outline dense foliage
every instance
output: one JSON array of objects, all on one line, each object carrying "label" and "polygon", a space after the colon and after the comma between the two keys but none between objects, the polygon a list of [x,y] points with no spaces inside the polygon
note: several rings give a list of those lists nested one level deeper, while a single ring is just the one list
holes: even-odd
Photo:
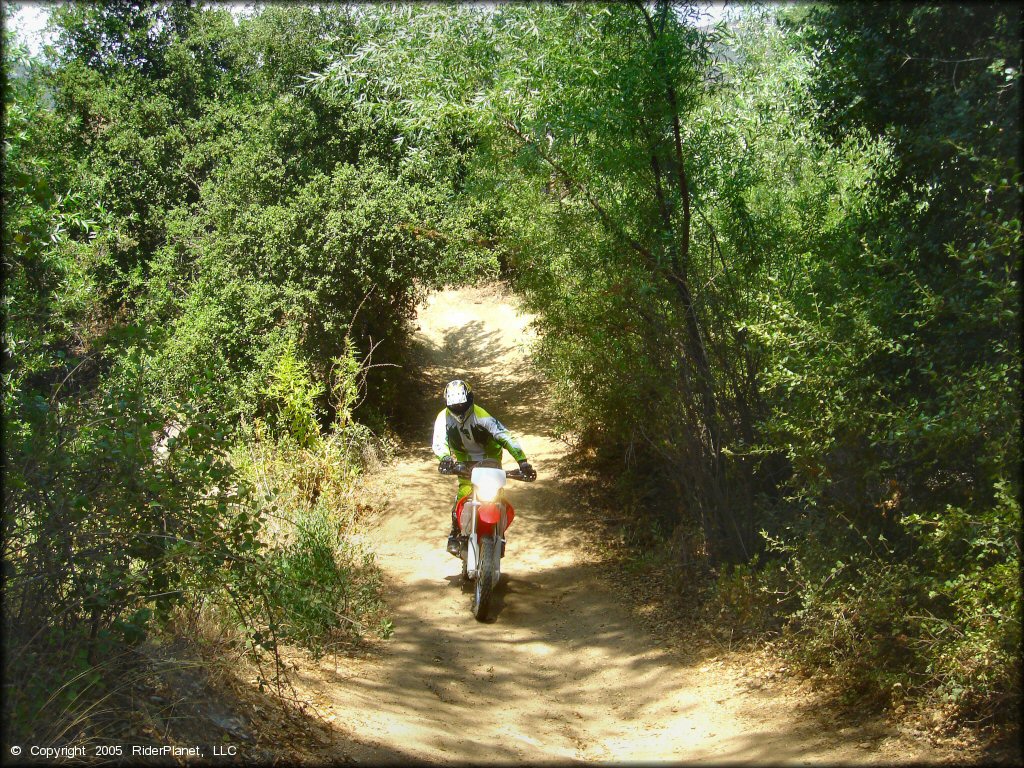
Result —
[{"label": "dense foliage", "polygon": [[[537,358],[554,387],[553,428],[577,441],[616,482],[637,546],[670,550],[685,581],[714,583],[705,598],[750,630],[782,632],[789,653],[809,669],[829,668],[854,696],[942,705],[953,715],[990,718],[1019,694],[1020,562],[1020,9],[1012,6],[861,4],[746,9],[736,24],[705,27],[685,4],[630,4],[264,8],[249,19],[178,3],[142,8],[129,3],[63,6],[53,17],[59,40],[44,63],[17,53],[5,62],[5,566],[8,576],[7,627],[19,626],[21,648],[95,648],[101,637],[139,638],[150,616],[200,593],[231,595],[236,616],[260,604],[264,619],[246,618],[258,645],[280,629],[317,648],[354,599],[376,618],[371,564],[339,538],[333,515],[356,507],[351,492],[363,455],[399,404],[407,321],[424,289],[501,270],[537,315]],[[295,525],[272,533],[271,503],[287,507]],[[154,462],[152,433],[183,430]]]},{"label": "dense foliage", "polygon": [[41,743],[78,720],[113,677],[100,669],[154,626],[212,616],[227,626],[241,626],[248,647],[273,650],[281,637],[318,649],[354,628],[386,631],[372,558],[344,538],[361,506],[353,483],[368,453],[385,447],[384,419],[398,385],[405,329],[419,295],[449,269],[445,247],[415,234],[418,226],[437,226],[451,178],[404,152],[389,124],[361,121],[350,105],[302,89],[302,77],[354,45],[355,25],[341,9],[272,8],[237,22],[226,9],[105,3],[64,5],[51,15],[57,41],[44,60],[33,59],[9,37],[5,44],[4,207],[4,527],[6,675],[17,695],[5,696],[9,726]]},{"label": "dense foliage", "polygon": [[789,587],[790,630],[800,639],[807,663],[835,665],[860,690],[887,700],[922,695],[952,710],[990,718],[1016,693],[1020,637],[1020,178],[1019,159],[1020,63],[1019,9],[982,5],[908,7],[867,5],[823,7],[789,20],[803,52],[817,64],[809,81],[812,126],[834,147],[856,133],[888,147],[872,186],[873,203],[852,218],[848,236],[819,251],[764,338],[774,363],[765,381],[779,392],[765,426],[769,443],[785,447],[792,468],[788,498],[773,524]]}]

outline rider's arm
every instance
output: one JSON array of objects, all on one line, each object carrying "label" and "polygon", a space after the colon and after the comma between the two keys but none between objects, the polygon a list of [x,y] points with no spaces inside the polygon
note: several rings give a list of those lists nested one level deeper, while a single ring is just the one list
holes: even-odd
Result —
[{"label": "rider's arm", "polygon": [[435,421],[433,435],[432,448],[435,455],[439,460],[452,454],[447,440],[446,423],[446,415],[443,409],[438,415]]},{"label": "rider's arm", "polygon": [[499,421],[480,406],[474,406],[476,416],[479,422],[506,451],[518,462],[526,461],[526,456],[522,448],[510,431]]}]

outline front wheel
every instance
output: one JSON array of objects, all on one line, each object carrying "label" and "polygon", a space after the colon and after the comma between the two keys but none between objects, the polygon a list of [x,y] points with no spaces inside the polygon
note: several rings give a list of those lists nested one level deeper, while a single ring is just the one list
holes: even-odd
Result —
[{"label": "front wheel", "polygon": [[495,565],[495,538],[488,536],[481,541],[481,554],[478,572],[473,596],[472,609],[473,614],[478,621],[485,621],[497,571]]}]

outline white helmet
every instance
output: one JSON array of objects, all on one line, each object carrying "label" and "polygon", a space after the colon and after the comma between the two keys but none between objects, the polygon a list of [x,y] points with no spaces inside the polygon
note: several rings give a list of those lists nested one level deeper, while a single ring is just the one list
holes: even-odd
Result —
[{"label": "white helmet", "polygon": [[471,411],[473,404],[473,394],[469,384],[461,380],[454,380],[448,383],[444,391],[444,396],[447,409],[461,421],[464,421],[467,415]]}]

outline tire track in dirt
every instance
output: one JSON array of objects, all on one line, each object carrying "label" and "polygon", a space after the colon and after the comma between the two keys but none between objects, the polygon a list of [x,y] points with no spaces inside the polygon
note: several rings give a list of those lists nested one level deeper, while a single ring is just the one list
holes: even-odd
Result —
[{"label": "tire track in dirt", "polygon": [[[417,337],[423,374],[422,427],[380,482],[390,506],[372,536],[385,577],[395,630],[375,658],[346,659],[339,673],[330,659],[301,665],[295,676],[296,688],[320,703],[351,744],[346,751],[358,760],[376,763],[437,762],[690,761],[867,763],[936,759],[928,749],[883,732],[857,734],[837,735],[796,710],[798,695],[749,688],[738,666],[723,661],[699,666],[684,659],[643,629],[597,565],[586,560],[578,541],[588,526],[557,479],[557,467],[566,447],[546,434],[545,394],[520,346],[527,337],[528,320],[497,287],[435,293],[419,308]],[[519,436],[540,477],[534,484],[510,483],[509,496],[517,509],[490,623],[478,623],[469,612],[469,595],[460,588],[460,562],[444,551],[454,480],[438,475],[429,444],[443,383],[457,377],[469,379],[480,402]]]}]

